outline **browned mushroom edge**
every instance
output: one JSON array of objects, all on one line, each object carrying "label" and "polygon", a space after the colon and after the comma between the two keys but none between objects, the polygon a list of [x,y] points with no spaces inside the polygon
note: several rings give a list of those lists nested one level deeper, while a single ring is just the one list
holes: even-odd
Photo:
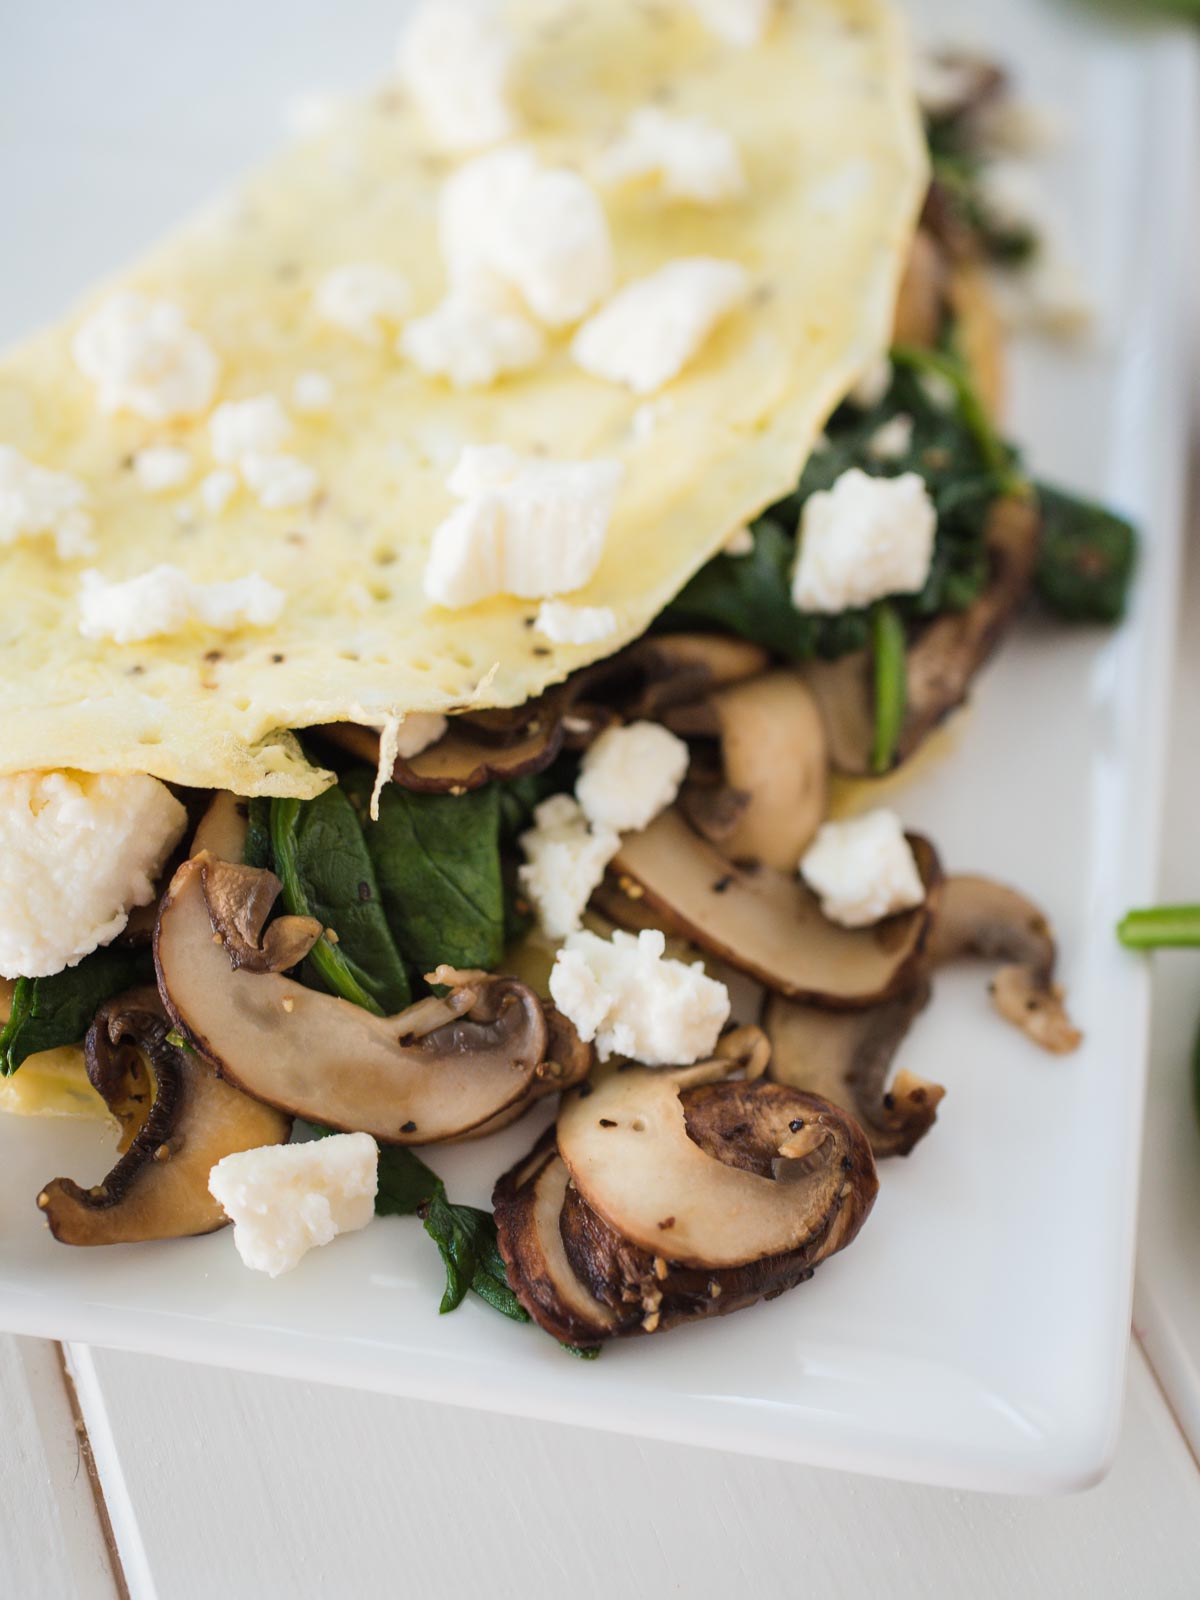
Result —
[{"label": "browned mushroom edge", "polygon": [[733,864],[690,827],[678,810],[672,807],[641,833],[626,836],[591,904],[623,928],[655,927],[684,938],[784,996],[837,1009],[863,1009],[903,993],[916,983],[927,932],[937,902],[941,873],[933,846],[919,835],[909,837],[927,893],[923,905],[865,929],[848,929],[831,922],[795,872]]},{"label": "browned mushroom edge", "polygon": [[[1035,503],[1010,496],[996,502],[990,513],[986,538],[992,574],[981,595],[962,612],[938,617],[913,637],[907,652],[907,710],[894,757],[897,765],[908,759],[930,734],[967,696],[972,680],[991,655],[1029,591],[1035,571],[1040,540],[1040,519]],[[872,751],[875,727],[871,663],[867,652],[856,652],[834,661],[812,661],[800,669],[824,716],[833,768],[846,776],[872,777]]]},{"label": "browned mushroom edge", "polygon": [[934,1124],[944,1088],[901,1069],[889,1086],[888,1076],[895,1055],[917,1015],[928,1003],[931,991],[924,981],[906,993],[873,1008],[857,1012],[840,1012],[798,1004],[776,995],[768,997],[763,1024],[772,1044],[768,1075],[774,1080],[827,1099],[850,1113],[864,1130],[876,1159],[908,1154]]},{"label": "browned mushroom edge", "polygon": [[289,1140],[292,1119],[222,1081],[207,1062],[167,1040],[169,1025],[156,992],[145,988],[108,1001],[97,1014],[85,1043],[88,1077],[124,1128],[127,1148],[102,1183],[86,1190],[68,1178],[54,1178],[36,1198],[55,1238],[70,1245],[93,1246],[192,1236],[222,1227],[226,1217],[207,1189],[211,1168],[227,1154]]},{"label": "browned mushroom edge", "polygon": [[263,1102],[331,1128],[367,1132],[387,1144],[432,1144],[460,1138],[586,1075],[592,1056],[563,1018],[548,1019],[547,1009],[532,990],[510,978],[440,969],[432,977],[450,990],[444,997],[423,999],[395,1017],[381,1018],[343,1000],[308,988],[274,969],[274,962],[301,949],[313,928],[304,918],[280,918],[260,945],[264,919],[280,889],[274,874],[226,863],[205,852],[181,865],[164,897],[154,942],[160,992],[174,1024],[221,1076]]},{"label": "browned mushroom edge", "polygon": [[[614,1074],[567,1097],[557,1133],[549,1131],[530,1154],[499,1180],[493,1198],[499,1243],[515,1293],[537,1323],[561,1341],[589,1347],[617,1337],[658,1332],[770,1299],[809,1277],[821,1261],[851,1243],[871,1210],[878,1184],[868,1142],[851,1117],[819,1098],[764,1080],[703,1082],[702,1067],[677,1074],[647,1071]],[[674,1254],[676,1237],[706,1238],[709,1217],[723,1217],[725,1184],[753,1196],[739,1248],[726,1237],[724,1253],[745,1257],[736,1265],[710,1265],[692,1252],[684,1262]],[[564,1136],[564,1118],[594,1123],[594,1142],[621,1141],[625,1152],[601,1166],[611,1180],[603,1192],[606,1213],[594,1204],[595,1189],[580,1157],[580,1140]],[[648,1107],[644,1128],[635,1129],[643,1084],[663,1103],[664,1079],[674,1080],[675,1111],[667,1141]],[[664,1192],[671,1196],[666,1214],[651,1219],[652,1238],[645,1239],[646,1205],[661,1207]],[[793,1241],[786,1251],[769,1248],[779,1236]],[[628,1220],[643,1242],[629,1238],[622,1225]],[[572,1155],[571,1168],[558,1151],[564,1142]],[[626,1217],[626,1198],[637,1215]]]},{"label": "browned mushroom edge", "polygon": [[999,964],[991,982],[992,1001],[1001,1015],[1047,1052],[1060,1055],[1075,1051],[1083,1037],[1066,1013],[1063,991],[1054,978],[1058,951],[1049,923],[1039,908],[1016,890],[981,876],[956,875],[946,878],[929,941],[928,961],[933,968],[964,957],[977,957]]}]

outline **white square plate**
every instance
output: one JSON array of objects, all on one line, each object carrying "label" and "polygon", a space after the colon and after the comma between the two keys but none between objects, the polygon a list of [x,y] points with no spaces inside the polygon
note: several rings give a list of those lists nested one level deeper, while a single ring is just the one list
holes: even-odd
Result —
[{"label": "white square plate", "polygon": [[[38,1187],[59,1172],[88,1181],[111,1164],[108,1139],[95,1127],[0,1119],[0,1327],[982,1490],[1043,1491],[1080,1486],[1102,1471],[1114,1447],[1127,1331],[1148,996],[1143,967],[1119,953],[1111,930],[1121,910],[1150,893],[1164,741],[1164,702],[1174,615],[1185,415],[1180,324],[1195,140],[1196,57],[1181,32],[1120,30],[1051,4],[923,1],[917,8],[923,35],[990,42],[1032,98],[1061,108],[1069,140],[1047,167],[1053,196],[1100,308],[1095,338],[1077,349],[1024,348],[1015,362],[1013,432],[1027,442],[1036,469],[1127,507],[1147,531],[1132,620],[1117,634],[1030,622],[1006,649],[948,739],[948,759],[926,764],[898,795],[906,820],[933,835],[951,869],[980,869],[1026,887],[1053,915],[1086,1047],[1066,1060],[1045,1058],[991,1016],[980,971],[950,973],[902,1053],[908,1065],[950,1087],[935,1130],[909,1160],[885,1164],[877,1209],[859,1242],[796,1292],[727,1321],[613,1348],[587,1366],[476,1302],[439,1321],[440,1262],[414,1220],[384,1219],[273,1283],[243,1270],[227,1233],[189,1242],[75,1253],[53,1244],[33,1205]],[[0,334],[16,338],[278,141],[289,95],[368,82],[391,50],[396,4],[294,0],[287,10],[215,0],[194,8],[112,0],[103,6],[10,7],[0,61],[0,192],[6,200],[0,257]],[[528,1124],[481,1147],[434,1155],[455,1198],[485,1203],[492,1180],[538,1131]]]}]

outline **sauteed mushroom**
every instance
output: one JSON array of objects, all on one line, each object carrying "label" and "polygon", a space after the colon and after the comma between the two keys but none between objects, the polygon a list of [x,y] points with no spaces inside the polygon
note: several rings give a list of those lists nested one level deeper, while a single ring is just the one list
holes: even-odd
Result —
[{"label": "sauteed mushroom", "polygon": [[915,235],[898,295],[892,342],[926,348],[936,347],[940,337],[945,313],[948,284],[947,264],[939,244],[929,231],[922,229]]},{"label": "sauteed mushroom", "polygon": [[917,1015],[929,1001],[929,984],[922,982],[905,994],[865,1011],[839,1013],[770,996],[762,1023],[771,1040],[770,1078],[794,1088],[819,1095],[848,1111],[865,1131],[876,1159],[907,1154],[932,1126],[945,1089],[902,1069],[888,1088],[888,1075],[895,1053]]},{"label": "sauteed mushroom", "polygon": [[97,1015],[85,1043],[88,1077],[125,1129],[128,1145],[117,1164],[99,1186],[86,1190],[67,1178],[55,1178],[37,1198],[56,1239],[68,1244],[89,1246],[188,1236],[212,1231],[225,1224],[224,1212],[207,1190],[212,1166],[230,1153],[289,1140],[292,1119],[222,1081],[201,1057],[176,1047],[167,1038],[169,1026],[156,992],[146,988],[107,1002]]},{"label": "sauteed mushroom", "polygon": [[[451,717],[444,737],[415,757],[396,759],[391,780],[405,788],[421,792],[440,793],[473,791],[492,781],[508,779],[545,770],[563,748],[564,728],[561,712],[546,697],[521,709],[528,713],[508,742],[501,742],[484,727],[461,716]],[[375,766],[379,759],[380,738],[379,733],[351,722],[325,725],[318,731],[346,751]]]},{"label": "sauteed mushroom", "polygon": [[954,876],[945,880],[929,943],[929,961],[935,966],[970,955],[1001,963],[993,978],[990,991],[997,1010],[1043,1049],[1055,1054],[1071,1053],[1083,1039],[1066,1014],[1061,988],[1053,982],[1057,953],[1050,926],[1041,910],[1017,891],[980,876]]},{"label": "sauteed mushroom", "polygon": [[667,726],[681,735],[719,740],[723,780],[716,786],[693,779],[684,788],[679,805],[693,825],[732,861],[759,862],[785,872],[793,870],[824,817],[827,798],[828,757],[823,723],[813,695],[795,673],[778,670],[726,687],[663,715]]},{"label": "sauteed mushroom", "polygon": [[[164,899],[154,944],[160,989],[174,1023],[223,1077],[264,1102],[335,1128],[369,1132],[384,1143],[426,1144],[460,1138],[514,1108],[560,1088],[586,1071],[591,1059],[560,1018],[550,1028],[545,1008],[533,991],[512,979],[441,968],[430,978],[451,990],[444,999],[427,998],[395,1017],[381,1019],[341,999],[311,990],[273,970],[273,960],[301,946],[301,927],[273,936],[271,929],[306,919],[282,918],[263,934],[263,919],[280,888],[273,874],[230,865],[204,853],[181,866]],[[247,959],[246,947],[260,951],[260,960]],[[551,1056],[552,1042],[564,1059]]]},{"label": "sauteed mushroom", "polygon": [[593,898],[593,906],[623,927],[655,926],[685,938],[784,995],[839,1009],[858,1009],[879,1003],[910,988],[918,967],[941,873],[929,841],[910,835],[927,894],[924,905],[868,928],[849,930],[828,920],[795,871],[787,874],[768,867],[744,868],[731,863],[689,827],[677,809],[669,809],[641,833],[626,836],[605,880]]},{"label": "sauteed mushroom", "polygon": [[[997,502],[990,515],[986,540],[993,571],[986,589],[964,612],[939,616],[914,638],[907,652],[907,711],[896,750],[896,764],[905,761],[944,718],[965,700],[972,679],[983,666],[1027,594],[1037,562],[1040,521],[1034,504],[1010,496]],[[866,652],[857,652],[832,662],[814,661],[803,667],[804,678],[820,706],[828,736],[832,764],[837,771],[853,776],[870,776],[875,727],[871,660]]]},{"label": "sauteed mushroom", "polygon": [[548,1134],[530,1156],[499,1181],[494,1197],[499,1241],[516,1294],[540,1325],[569,1342],[592,1344],[617,1336],[664,1330],[680,1323],[735,1310],[806,1280],[819,1262],[851,1242],[871,1209],[878,1186],[869,1146],[852,1118],[818,1098],[767,1081],[722,1081],[737,1062],[726,1059],[679,1071],[612,1071],[591,1090],[567,1096],[556,1136]]}]

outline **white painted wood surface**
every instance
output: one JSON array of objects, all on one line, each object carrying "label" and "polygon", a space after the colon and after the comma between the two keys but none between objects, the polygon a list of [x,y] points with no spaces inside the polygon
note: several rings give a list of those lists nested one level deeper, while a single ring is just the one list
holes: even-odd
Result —
[{"label": "white painted wood surface", "polygon": [[7,1600],[67,1600],[115,1600],[118,1592],[90,1479],[84,1443],[77,1431],[61,1368],[59,1347],[46,1342],[0,1335],[0,1594]]},{"label": "white painted wood surface", "polygon": [[[810,1600],[1045,1597],[1049,1600],[1183,1600],[1196,1594],[1200,1565],[1200,1476],[1142,1358],[1134,1349],[1123,1441],[1113,1473],[1097,1490],[1066,1501],[1013,1500],[932,1490],[110,1352],[76,1351],[78,1387],[104,1481],[132,1600],[341,1600],[394,1587],[421,1600],[454,1600],[481,1592],[496,1600],[717,1594],[731,1589],[763,1600],[804,1595]],[[50,1597],[62,1590],[12,1590],[0,1563],[0,1593]]]}]

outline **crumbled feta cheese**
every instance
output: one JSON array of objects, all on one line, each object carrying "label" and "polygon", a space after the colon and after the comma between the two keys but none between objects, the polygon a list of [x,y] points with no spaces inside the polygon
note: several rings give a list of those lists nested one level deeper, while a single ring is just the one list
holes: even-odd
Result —
[{"label": "crumbled feta cheese", "polygon": [[867,443],[867,453],[877,460],[895,460],[911,453],[915,425],[913,417],[906,413],[897,413],[873,433]]},{"label": "crumbled feta cheese", "polygon": [[276,1276],[293,1268],[310,1249],[328,1244],[339,1234],[364,1228],[374,1215],[378,1180],[378,1146],[370,1134],[352,1133],[329,1136],[306,1143],[267,1146],[227,1155],[211,1169],[208,1189],[234,1224],[233,1241],[246,1267]]},{"label": "crumbled feta cheese", "polygon": [[651,394],[673,379],[694,359],[716,326],[747,297],[750,281],[744,269],[734,262],[698,257],[676,260],[648,276],[629,284],[580,328],[571,345],[576,363],[593,376],[623,384],[639,395]]},{"label": "crumbled feta cheese", "polygon": [[324,373],[317,371],[304,371],[297,375],[291,390],[291,404],[297,412],[307,415],[321,415],[327,412],[333,404],[334,390],[332,382]]},{"label": "crumbled feta cheese", "polygon": [[894,914],[923,904],[925,891],[913,852],[896,814],[881,808],[854,819],[824,823],[800,862],[800,871],[808,885],[820,899],[824,916],[848,928],[868,927]]},{"label": "crumbled feta cheese", "polygon": [[172,634],[191,624],[228,632],[247,626],[268,627],[278,620],[286,598],[283,592],[256,573],[227,582],[197,583],[178,567],[164,564],[125,581],[108,581],[97,571],[85,571],[81,578],[79,631],[88,639],[110,639],[121,645]]},{"label": "crumbled feta cheese", "polygon": [[427,712],[411,712],[399,718],[394,739],[391,744],[394,759],[411,760],[441,740],[447,730],[448,720],[443,714]]},{"label": "crumbled feta cheese", "polygon": [[133,469],[139,485],[148,494],[165,493],[184,484],[190,478],[193,468],[193,460],[189,451],[181,447],[163,446],[151,446],[138,451],[133,457]]},{"label": "crumbled feta cheese", "polygon": [[596,170],[600,182],[617,184],[657,177],[666,197],[714,206],[737,197],[745,191],[745,178],[736,142],[727,132],[703,117],[679,117],[650,104],[634,111],[622,136],[599,157]]},{"label": "crumbled feta cheese", "polygon": [[51,976],[112,941],[124,929],[131,909],[152,902],[158,871],[185,831],[188,813],[162,782],[142,774],[90,774],[51,771],[0,776],[0,974],[7,978]]},{"label": "crumbled feta cheese", "polygon": [[463,502],[435,531],[424,577],[425,594],[437,604],[454,607],[470,605],[497,593],[538,599],[571,591],[588,583],[600,561],[624,470],[621,462],[605,459],[581,462],[525,459],[504,446],[466,448],[446,486]]},{"label": "crumbled feta cheese", "polygon": [[154,423],[203,414],[212,402],[219,374],[219,359],[205,339],[188,325],[181,309],[169,301],[149,298],[125,290],[109,297],[78,327],[71,350],[78,368],[96,386],[99,408],[106,413],[130,411]]},{"label": "crumbled feta cheese", "polygon": [[454,287],[478,294],[499,283],[519,293],[534,316],[550,327],[564,327],[580,319],[610,291],[614,277],[613,250],[607,218],[596,194],[581,176],[565,168],[542,168],[530,148],[515,145],[466,162],[442,187],[439,216],[439,242]]},{"label": "crumbled feta cheese", "polygon": [[241,459],[242,474],[249,488],[254,492],[263,508],[269,510],[289,508],[309,502],[317,492],[318,479],[314,470],[296,456],[288,454],[260,455],[251,453]]},{"label": "crumbled feta cheese", "polygon": [[511,39],[493,5],[483,0],[424,0],[401,35],[398,58],[399,73],[438,142],[451,150],[466,150],[496,143],[510,136],[515,124],[507,93],[513,49]]},{"label": "crumbled feta cheese", "polygon": [[288,438],[292,430],[291,423],[278,399],[274,395],[264,394],[239,401],[225,402],[216,408],[208,424],[212,451],[217,462],[238,466],[247,454],[269,454],[278,451]]},{"label": "crumbled feta cheese", "polygon": [[775,0],[688,0],[708,30],[725,42],[741,47],[752,46],[762,40],[772,17]]},{"label": "crumbled feta cheese", "polygon": [[857,408],[865,411],[870,410],[882,402],[890,390],[893,379],[893,369],[890,359],[885,355],[881,355],[865,370],[847,396],[848,401]]},{"label": "crumbled feta cheese", "polygon": [[745,524],[735,529],[728,537],[722,548],[722,553],[729,556],[738,557],[743,557],[753,553],[755,546],[754,534],[751,528]]},{"label": "crumbled feta cheese", "polygon": [[598,642],[611,636],[616,630],[616,616],[611,608],[578,606],[559,600],[547,600],[542,603],[536,618],[536,630],[556,644],[583,645]]},{"label": "crumbled feta cheese", "polygon": [[408,312],[411,296],[409,285],[400,274],[382,265],[371,263],[351,263],[334,269],[321,280],[315,292],[315,304],[318,314],[365,345],[378,346],[382,344],[386,328],[398,326]]},{"label": "crumbled feta cheese", "polygon": [[942,372],[926,371],[919,374],[917,381],[928,403],[936,410],[946,412],[954,410],[958,402],[958,395],[953,381]]},{"label": "crumbled feta cheese", "polygon": [[427,375],[447,377],[454,386],[461,389],[488,387],[504,374],[528,369],[541,359],[545,345],[539,329],[523,314],[489,305],[472,292],[460,291],[449,294],[433,312],[408,324],[401,337],[400,351]]},{"label": "crumbled feta cheese", "polygon": [[601,883],[607,865],[619,848],[620,840],[614,829],[590,825],[576,799],[561,793],[542,802],[534,811],[534,826],[519,838],[527,861],[518,869],[518,883],[533,905],[543,932],[551,939],[561,939],[580,927],[582,915],[594,890]]},{"label": "crumbled feta cheese", "polygon": [[642,830],[675,800],[688,765],[689,751],[685,742],[660,724],[642,721],[605,730],[583,756],[575,793],[590,822],[623,831]]},{"label": "crumbled feta cheese", "polygon": [[236,474],[228,468],[219,468],[207,474],[200,483],[200,494],[206,509],[214,515],[219,515],[225,508],[238,489],[238,479]]},{"label": "crumbled feta cheese", "polygon": [[58,558],[65,560],[94,553],[93,520],[87,508],[88,491],[84,483],[71,475],[46,469],[34,463],[9,446],[0,444],[0,547],[12,544],[20,539],[48,535],[53,538]]},{"label": "crumbled feta cheese", "polygon": [[839,476],[831,490],[812,493],[806,501],[801,516],[799,553],[793,575],[792,601],[799,610],[833,614],[865,605],[885,595],[919,592],[926,582],[932,559],[938,516],[923,479],[912,471],[893,478],[871,476],[853,467]]},{"label": "crumbled feta cheese", "polygon": [[556,958],[549,982],[551,995],[558,1009],[573,1023],[584,1042],[595,1040],[601,1061],[617,1054],[651,1065],[686,1065],[711,1055],[730,1012],[730,997],[725,985],[707,976],[700,961],[690,965],[665,957],[665,935],[658,930],[644,930],[636,935],[616,930],[610,942],[588,931],[571,932]]}]

